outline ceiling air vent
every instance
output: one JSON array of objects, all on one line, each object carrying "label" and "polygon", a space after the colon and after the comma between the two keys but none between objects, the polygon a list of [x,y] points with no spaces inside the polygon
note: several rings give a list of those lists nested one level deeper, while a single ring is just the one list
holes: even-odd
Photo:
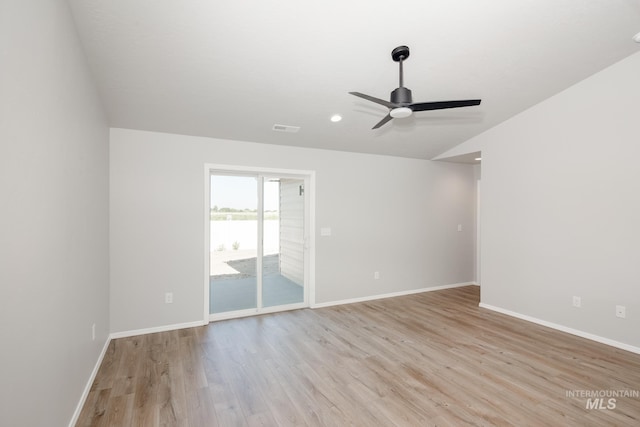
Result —
[{"label": "ceiling air vent", "polygon": [[301,128],[296,126],[291,126],[278,124],[274,124],[272,129],[275,131],[283,132],[294,133],[298,132]]}]

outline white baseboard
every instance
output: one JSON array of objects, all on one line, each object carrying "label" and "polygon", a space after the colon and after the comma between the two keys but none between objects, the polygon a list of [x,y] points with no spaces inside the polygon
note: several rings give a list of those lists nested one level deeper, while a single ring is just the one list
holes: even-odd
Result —
[{"label": "white baseboard", "polygon": [[637,347],[589,333],[564,326],[508,310],[498,307],[482,303],[479,303],[479,307],[494,311],[503,314],[523,320],[534,323],[577,336],[614,347],[635,353],[640,355],[640,347]]},{"label": "white baseboard", "polygon": [[472,285],[477,285],[473,282],[465,282],[454,284],[423,288],[377,295],[341,300],[322,303],[316,303],[311,306],[312,309],[321,308],[339,305],[349,304],[374,300],[395,297],[427,292],[435,291]]},{"label": "white baseboard", "polygon": [[111,341],[111,337],[109,336],[106,341],[100,354],[96,362],[82,394],[79,402],[74,412],[71,420],[68,427],[74,427],[77,422],[92,386],[105,355]]},{"label": "white baseboard", "polygon": [[133,330],[111,333],[110,338],[112,339],[123,338],[147,334],[170,331],[178,329],[182,329],[201,326],[208,324],[203,321],[194,321],[185,323],[175,324],[149,328]]}]

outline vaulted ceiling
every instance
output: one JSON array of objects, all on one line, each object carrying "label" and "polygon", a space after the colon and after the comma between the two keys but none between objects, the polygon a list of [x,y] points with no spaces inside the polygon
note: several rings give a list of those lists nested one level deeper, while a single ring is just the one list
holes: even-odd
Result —
[{"label": "vaulted ceiling", "polygon": [[[85,51],[112,126],[264,143],[430,159],[639,50],[640,46],[631,39],[640,29],[640,0],[404,0],[400,2],[369,0],[308,2],[297,0],[69,0]],[[398,84],[398,64],[390,58],[393,47],[408,45],[412,53],[404,64],[404,84],[413,91],[414,102],[482,98],[481,106],[419,113],[404,119],[396,119],[377,130],[370,129],[388,112],[387,108],[347,94],[352,90],[385,99]],[[274,132],[274,123],[301,127],[297,133]],[[334,113],[343,116],[339,123],[329,121]]]}]

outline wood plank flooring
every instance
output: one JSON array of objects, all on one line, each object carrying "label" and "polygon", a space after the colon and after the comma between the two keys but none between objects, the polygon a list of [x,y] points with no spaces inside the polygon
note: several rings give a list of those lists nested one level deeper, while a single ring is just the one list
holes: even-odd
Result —
[{"label": "wood plank flooring", "polygon": [[620,390],[640,393],[640,356],[479,308],[479,288],[474,286],[313,310],[308,309],[212,323],[208,326],[112,340],[77,424],[81,426],[490,426],[635,426],[640,425],[640,397],[616,397],[615,409],[587,409],[588,396],[567,394]]}]

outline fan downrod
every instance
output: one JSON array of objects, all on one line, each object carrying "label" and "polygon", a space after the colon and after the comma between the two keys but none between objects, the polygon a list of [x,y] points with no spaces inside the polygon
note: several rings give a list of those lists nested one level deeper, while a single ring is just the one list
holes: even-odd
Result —
[{"label": "fan downrod", "polygon": [[[409,55],[409,48],[406,46],[400,46],[395,48],[392,52],[392,59],[399,64],[399,88],[403,88],[404,84],[403,83],[403,61],[407,59]],[[411,103],[410,96],[409,94],[409,99],[408,103]]]}]

